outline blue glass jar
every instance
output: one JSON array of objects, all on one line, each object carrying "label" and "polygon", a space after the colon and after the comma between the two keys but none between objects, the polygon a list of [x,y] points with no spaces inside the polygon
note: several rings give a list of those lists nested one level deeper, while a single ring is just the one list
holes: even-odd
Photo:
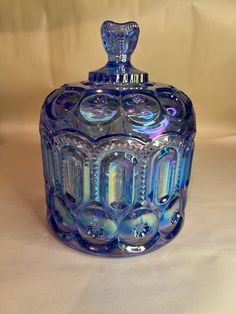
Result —
[{"label": "blue glass jar", "polygon": [[45,101],[41,112],[40,129],[48,214],[48,219],[52,229],[64,243],[76,249],[94,254],[110,256],[130,256],[152,251],[171,241],[178,233],[183,225],[185,208],[194,148],[195,124],[195,115],[191,101],[183,92],[169,85],[149,81],[147,73],[138,70],[131,65],[130,58],[136,46],[140,29],[135,21],[121,24],[106,20],[101,27],[103,44],[108,56],[108,63],[99,70],[90,72],[88,81],[72,84],[66,84],[50,93]]}]

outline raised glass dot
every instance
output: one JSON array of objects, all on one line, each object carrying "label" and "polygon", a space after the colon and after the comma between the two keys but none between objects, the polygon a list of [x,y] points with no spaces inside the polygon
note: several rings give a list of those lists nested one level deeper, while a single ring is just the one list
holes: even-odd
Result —
[{"label": "raised glass dot", "polygon": [[157,234],[158,228],[158,220],[157,216],[151,209],[145,208],[140,208],[129,214],[120,222],[119,229],[119,235],[120,241],[124,243],[128,246],[142,246],[146,244]]},{"label": "raised glass dot", "polygon": [[78,92],[73,91],[73,92],[67,91],[69,92],[65,92],[58,96],[54,101],[52,107],[52,112],[55,118],[61,119],[66,117],[68,114],[74,107],[78,102],[80,98],[81,94]]},{"label": "raised glass dot", "polygon": [[181,212],[180,201],[179,197],[174,197],[176,198],[173,198],[163,213],[160,220],[160,230],[163,234],[167,235],[173,232],[175,228],[177,223],[182,219]]},{"label": "raised glass dot", "polygon": [[93,123],[104,123],[109,121],[117,114],[118,110],[118,98],[114,96],[113,96],[100,93],[99,94],[87,97],[81,103],[80,108],[80,112],[82,116],[85,120],[90,122]]},{"label": "raised glass dot", "polygon": [[132,94],[134,95],[125,96],[122,101],[123,107],[124,110],[129,119],[139,124],[149,124],[153,122],[158,116],[160,112],[160,108],[159,105],[155,99],[151,97],[141,94]]},{"label": "raised glass dot", "polygon": [[112,241],[116,237],[117,231],[117,226],[115,222],[108,214],[108,213],[101,209],[90,207],[92,208],[86,208],[81,210],[78,216],[77,223],[77,227],[81,237],[89,243],[100,245],[103,245]]},{"label": "raised glass dot", "polygon": [[166,110],[167,114],[175,118],[183,118],[185,115],[185,109],[183,104],[181,100],[176,96],[172,93],[168,92],[161,92],[157,94],[158,99],[165,110]]}]

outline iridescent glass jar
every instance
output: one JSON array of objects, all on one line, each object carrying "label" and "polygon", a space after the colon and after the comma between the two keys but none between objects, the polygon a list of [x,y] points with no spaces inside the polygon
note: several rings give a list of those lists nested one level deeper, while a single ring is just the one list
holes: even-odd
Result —
[{"label": "iridescent glass jar", "polygon": [[133,67],[130,62],[130,58],[136,46],[139,34],[139,28],[136,22],[118,23],[107,21],[101,26],[101,34],[104,47],[108,55],[108,63],[98,70],[90,72],[88,81],[72,84],[66,84],[50,93],[42,106],[40,125],[48,217],[51,228],[64,243],[76,249],[94,254],[110,256],[130,256],[152,251],[171,241],[179,233],[184,221],[184,212],[189,182],[194,145],[195,127],[195,116],[191,101],[183,92],[169,85],[148,81],[148,74]]}]

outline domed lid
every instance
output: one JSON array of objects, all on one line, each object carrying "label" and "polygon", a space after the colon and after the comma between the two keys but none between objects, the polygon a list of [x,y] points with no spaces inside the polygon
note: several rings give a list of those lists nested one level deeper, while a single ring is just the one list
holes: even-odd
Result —
[{"label": "domed lid", "polygon": [[105,21],[101,27],[101,35],[103,43],[104,48],[108,55],[108,61],[106,65],[98,70],[89,72],[89,81],[94,83],[111,83],[120,85],[121,84],[142,84],[148,82],[148,74],[133,67],[130,61],[133,52],[137,44],[138,39],[139,35],[139,27],[137,23],[132,21],[124,23],[116,23],[112,21]]}]

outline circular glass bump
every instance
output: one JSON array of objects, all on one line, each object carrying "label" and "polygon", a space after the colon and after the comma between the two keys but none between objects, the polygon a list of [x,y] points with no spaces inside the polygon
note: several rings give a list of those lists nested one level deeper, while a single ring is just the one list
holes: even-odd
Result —
[{"label": "circular glass bump", "polygon": [[67,91],[69,92],[64,92],[59,95],[54,101],[52,107],[52,112],[55,118],[60,119],[61,119],[65,118],[78,102],[81,96],[81,93],[77,91]]},{"label": "circular glass bump", "polygon": [[168,115],[174,118],[181,119],[179,118],[184,118],[185,114],[185,110],[183,102],[177,96],[170,92],[159,92],[158,94],[157,92],[157,97],[163,107]]},{"label": "circular glass bump", "polygon": [[56,89],[51,92],[46,98],[44,103],[45,109],[49,118],[51,119],[55,119],[54,115],[52,113],[52,104],[55,99],[62,93],[64,92],[64,89],[60,88],[58,89]]},{"label": "circular glass bump", "polygon": [[101,93],[87,97],[83,99],[80,105],[80,112],[83,118],[87,121],[91,123],[106,123],[110,121],[114,118],[118,111],[118,105],[119,105],[117,97],[106,94],[102,94]]},{"label": "circular glass bump", "polygon": [[158,230],[158,218],[156,214],[152,210],[148,208],[140,208],[134,211],[126,216],[119,224],[119,244],[120,248],[125,250],[131,253],[139,253],[144,251],[154,245],[159,237]]},{"label": "circular glass bump", "polygon": [[166,209],[163,213],[160,219],[159,224],[159,229],[162,236],[166,239],[170,239],[174,237],[177,234],[181,227],[183,222],[183,212],[182,212],[180,199],[179,197],[175,197],[169,204]]},{"label": "circular glass bump", "polygon": [[159,116],[160,112],[160,107],[156,100],[152,97],[141,94],[133,94],[131,95],[125,96],[122,101],[123,107],[124,110],[129,119],[136,123],[144,125],[148,125],[153,124],[154,120]]},{"label": "circular glass bump", "polygon": [[101,246],[101,245],[105,245],[113,241],[117,234],[117,226],[114,220],[110,217],[108,213],[101,209],[93,208],[86,208],[81,210],[78,214],[77,221],[77,228],[82,238],[89,244]]},{"label": "circular glass bump", "polygon": [[55,199],[54,204],[54,208],[51,212],[52,216],[54,220],[54,224],[53,226],[55,230],[55,226],[55,224],[57,228],[56,232],[58,233],[59,237],[63,239],[64,240],[69,240],[74,236],[76,229],[75,224],[75,220],[73,216],[63,200],[56,196]]}]

